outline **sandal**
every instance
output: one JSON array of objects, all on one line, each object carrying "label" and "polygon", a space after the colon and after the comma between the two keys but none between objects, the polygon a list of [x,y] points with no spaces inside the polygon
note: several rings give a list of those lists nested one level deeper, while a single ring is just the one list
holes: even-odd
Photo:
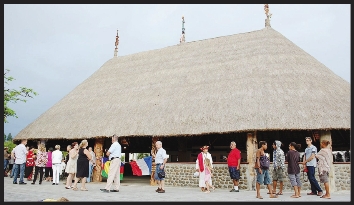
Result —
[{"label": "sandal", "polygon": [[263,199],[263,197],[261,196],[256,196],[256,198]]},{"label": "sandal", "polygon": [[325,196],[320,198],[328,199],[331,199],[331,197]]},{"label": "sandal", "polygon": [[293,195],[290,197],[295,198],[299,198],[299,196]]},{"label": "sandal", "polygon": [[79,189],[76,187],[72,187],[72,190],[77,191]]},{"label": "sandal", "polygon": [[281,192],[279,192],[275,195],[283,195],[283,193]]},{"label": "sandal", "polygon": [[269,196],[271,197],[269,198],[277,198],[279,197],[275,194],[273,194]]},{"label": "sandal", "polygon": [[88,191],[88,189],[84,188],[81,187],[80,190],[83,191]]},{"label": "sandal", "polygon": [[307,195],[317,195],[317,194],[310,192],[311,193],[307,193]]}]

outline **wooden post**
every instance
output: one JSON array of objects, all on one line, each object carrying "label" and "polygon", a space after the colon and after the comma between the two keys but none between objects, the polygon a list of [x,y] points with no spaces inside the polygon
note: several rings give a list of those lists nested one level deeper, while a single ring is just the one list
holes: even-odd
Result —
[{"label": "wooden post", "polygon": [[[332,194],[335,190],[336,192],[335,179],[335,172],[333,162],[333,158],[331,155],[331,160],[329,176],[329,185],[330,191]],[[331,133],[330,131],[322,130],[320,132],[320,145],[322,140],[326,140],[330,141],[330,143],[329,147],[332,152],[332,142]],[[317,171],[316,173],[318,173]]]},{"label": "wooden post", "polygon": [[247,133],[247,140],[246,144],[247,150],[247,158],[249,174],[248,187],[250,188],[247,190],[255,190],[256,177],[256,173],[254,167],[256,157],[256,153],[258,148],[258,144],[256,136],[256,130],[255,132]]},{"label": "wooden post", "polygon": [[103,156],[103,147],[105,138],[98,138],[95,140],[94,151],[94,152],[96,156],[96,166],[94,167],[92,177],[93,175],[93,182],[101,182],[102,180],[102,174],[101,176],[102,168],[102,162],[101,160]]},{"label": "wooden post", "polygon": [[[154,178],[156,167],[155,161],[154,160],[154,156],[153,158],[152,167],[151,174],[150,185],[152,186],[156,186],[157,184],[156,180]],[[155,143],[157,143],[155,142],[159,140],[159,138],[157,137],[152,137],[152,142],[151,153],[153,153],[155,155],[157,152]]]}]

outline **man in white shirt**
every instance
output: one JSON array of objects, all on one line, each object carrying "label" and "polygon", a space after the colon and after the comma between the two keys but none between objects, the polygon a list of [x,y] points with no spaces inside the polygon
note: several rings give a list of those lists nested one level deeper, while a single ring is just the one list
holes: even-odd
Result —
[{"label": "man in white shirt", "polygon": [[168,157],[166,153],[166,150],[162,148],[162,143],[161,141],[157,141],[155,144],[157,152],[155,156],[153,153],[153,157],[155,158],[156,167],[155,176],[154,176],[156,181],[158,182],[158,188],[156,191],[156,192],[161,193],[165,193],[164,184],[164,178],[160,178],[158,175],[158,174],[160,171],[164,171],[165,166],[167,162]]},{"label": "man in white shirt", "polygon": [[87,183],[89,183],[91,180],[92,172],[95,165],[96,167],[96,158],[95,154],[92,149],[92,147],[89,147],[88,150],[90,153],[92,157],[92,158],[89,162],[89,175],[87,179]]},{"label": "man in white shirt", "polygon": [[[114,134],[112,137],[112,144],[109,149],[106,153],[110,161],[110,165],[108,174],[107,183],[105,187],[105,189],[100,189],[101,191],[106,193],[113,192],[119,192],[120,184],[120,174],[121,158],[120,160],[121,154],[121,146],[118,142],[118,136]],[[114,181],[115,189],[111,190],[110,189]]]},{"label": "man in white shirt", "polygon": [[27,143],[27,139],[24,139],[20,141],[22,142],[13,149],[15,149],[14,153],[15,157],[14,172],[13,180],[13,184],[17,184],[17,179],[19,171],[20,173],[20,179],[18,184],[23,185],[28,184],[23,181],[25,170],[25,166],[26,162],[27,152],[28,152],[26,148]]}]

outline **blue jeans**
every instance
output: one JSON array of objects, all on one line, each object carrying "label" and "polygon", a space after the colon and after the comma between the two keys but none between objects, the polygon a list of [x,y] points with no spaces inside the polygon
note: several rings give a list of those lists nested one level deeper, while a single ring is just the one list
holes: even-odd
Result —
[{"label": "blue jeans", "polygon": [[9,160],[5,159],[4,162],[4,170],[5,172],[9,163]]},{"label": "blue jeans", "polygon": [[93,169],[93,165],[90,164],[89,167],[89,174],[87,180],[87,182],[90,182],[92,174]]},{"label": "blue jeans", "polygon": [[315,194],[319,193],[317,192],[322,192],[322,190],[317,181],[315,177],[315,167],[313,166],[307,166],[308,172],[307,172],[309,183],[310,181],[311,188],[311,192]]},{"label": "blue jeans", "polygon": [[20,172],[20,178],[19,183],[23,183],[25,181],[23,181],[25,170],[25,164],[27,163],[22,163],[24,164],[14,164],[14,174],[13,178],[14,178],[13,182],[16,183],[17,183],[17,178],[19,170]]}]

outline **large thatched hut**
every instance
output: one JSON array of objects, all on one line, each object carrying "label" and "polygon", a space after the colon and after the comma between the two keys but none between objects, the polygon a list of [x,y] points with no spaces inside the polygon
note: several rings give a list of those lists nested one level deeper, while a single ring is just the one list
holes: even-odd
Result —
[{"label": "large thatched hut", "polygon": [[[304,136],[312,136],[316,140],[327,138],[342,148],[349,142],[350,130],[350,84],[313,57],[268,25],[263,29],[250,32],[190,42],[185,42],[164,48],[123,56],[115,56],[102,65],[96,72],[20,132],[14,139],[44,140],[48,141],[91,139],[95,146],[95,152],[101,152],[105,144],[104,139],[114,134],[124,137],[125,142],[130,142],[130,152],[148,152],[153,148],[152,143],[157,139],[163,139],[164,146],[170,154],[171,162],[193,162],[200,145],[209,144],[215,151],[215,162],[222,161],[222,155],[226,155],[231,140],[236,141],[243,154],[246,169],[252,170],[253,154],[259,140],[269,140],[280,139],[286,142],[293,141],[305,145]],[[250,179],[245,185],[250,189],[252,183]],[[254,176],[250,170],[248,177]]]}]

